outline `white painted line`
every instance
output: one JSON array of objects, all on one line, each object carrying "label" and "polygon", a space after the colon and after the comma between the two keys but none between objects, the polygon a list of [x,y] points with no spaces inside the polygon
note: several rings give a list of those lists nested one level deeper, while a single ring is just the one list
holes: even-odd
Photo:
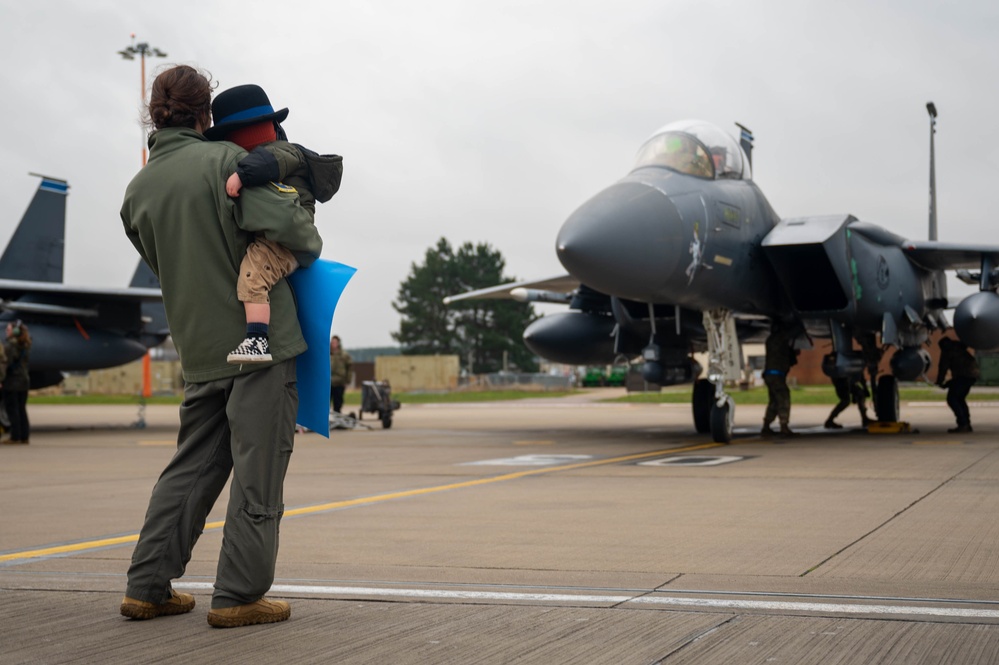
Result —
[{"label": "white painted line", "polygon": [[992,610],[961,608],[890,605],[877,605],[772,601],[680,598],[654,595],[635,598],[629,602],[644,604],[703,607],[715,609],[752,609],[843,614],[878,614],[932,616],[999,619],[999,610]]},{"label": "white painted line", "polygon": [[[414,406],[421,408],[433,409],[437,408],[446,409],[500,409],[504,408],[513,409],[584,408],[588,409],[599,408],[631,409],[638,403],[591,402],[587,401],[569,402],[555,401],[562,398],[536,398],[538,399],[485,402],[465,402],[412,404],[406,404],[407,408]],[[690,405],[686,403],[685,407],[689,409]]]},{"label": "white painted line", "polygon": [[565,454],[529,454],[508,458],[493,459],[459,464],[459,466],[551,466],[572,463],[594,459],[593,455]]},{"label": "white painted line", "polygon": [[[520,593],[431,589],[296,585],[276,584],[269,591],[279,593],[349,596],[387,597],[451,600],[501,601],[631,604],[705,608],[715,610],[766,610],[784,612],[804,612],[852,615],[896,615],[988,619],[999,619],[999,610],[931,606],[854,604],[724,599],[704,599],[658,595],[625,596],[614,595]],[[197,590],[213,590],[213,583],[179,582],[173,585],[176,589]]]},{"label": "white painted line", "polygon": [[[327,586],[289,585],[276,584],[269,591],[281,593],[388,597],[402,597],[435,599],[526,601],[545,602],[580,602],[619,603],[631,600],[632,596],[521,593],[464,591],[427,589],[405,589]],[[172,585],[176,589],[201,590],[210,590],[214,588],[212,583],[179,582]]]},{"label": "white painted line", "polygon": [[[999,407],[999,401],[991,400],[968,400],[967,403],[970,408],[992,408]],[[926,408],[926,407],[949,408],[946,402],[904,402],[903,406]]]},{"label": "white painted line", "polygon": [[638,465],[645,466],[693,467],[714,466],[740,461],[746,458],[740,456],[674,456],[661,459],[643,462],[639,462]]}]

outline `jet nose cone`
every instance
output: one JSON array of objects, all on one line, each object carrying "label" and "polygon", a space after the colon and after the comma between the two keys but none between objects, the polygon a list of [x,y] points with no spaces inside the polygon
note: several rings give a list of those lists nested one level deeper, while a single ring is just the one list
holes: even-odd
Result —
[{"label": "jet nose cone", "polygon": [[659,292],[679,264],[682,256],[682,222],[677,209],[667,196],[654,187],[638,182],[619,182],[600,192],[575,211],[563,225],[557,237],[557,255],[567,271],[586,285],[607,294],[638,300],[651,299]]}]

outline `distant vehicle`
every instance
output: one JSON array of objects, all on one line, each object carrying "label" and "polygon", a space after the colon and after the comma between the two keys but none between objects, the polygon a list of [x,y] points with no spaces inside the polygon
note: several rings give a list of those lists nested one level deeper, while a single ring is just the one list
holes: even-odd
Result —
[{"label": "distant vehicle", "polygon": [[149,349],[162,343],[169,334],[159,284],[149,268],[141,260],[129,288],[112,289],[69,286],[63,283],[66,198],[69,188],[68,181],[32,173],[42,179],[36,192],[0,259],[0,331],[10,322],[20,320],[27,324],[33,341],[30,362],[31,388],[40,388],[60,383],[64,372],[114,367],[141,358]]},{"label": "distant vehicle", "polygon": [[382,424],[383,428],[387,429],[392,426],[393,412],[401,408],[400,402],[392,399],[389,381],[369,381],[362,381],[361,403],[358,413],[358,420],[363,420],[363,413],[375,413]]},{"label": "distant vehicle", "polygon": [[[537,355],[562,364],[609,364],[620,355],[642,361],[645,380],[662,385],[690,382],[696,375],[692,352],[708,350],[708,378],[696,382],[693,392],[693,418],[696,429],[723,443],[731,439],[735,403],[724,391],[724,381],[741,377],[740,341],[763,341],[775,319],[800,328],[802,336],[831,338],[837,357],[824,370],[831,376],[844,376],[874,365],[888,347],[895,347],[890,373],[876,379],[875,404],[879,421],[899,420],[898,380],[915,380],[929,370],[928,333],[949,327],[943,311],[949,307],[944,270],[957,269],[962,280],[979,285],[979,292],[962,299],[955,312],[955,328],[962,341],[977,349],[999,348],[999,246],[935,241],[935,214],[931,214],[931,241],[909,241],[883,228],[846,214],[780,219],[751,177],[752,134],[743,126],[739,142],[714,125],[700,121],[684,121],[663,126],[640,147],[632,171],[573,211],[557,235],[556,252],[568,274],[544,280],[507,284],[448,297],[445,302],[474,298],[511,298],[523,301],[568,303],[569,311],[539,317],[524,333],[525,342]],[[817,169],[814,154],[800,168]],[[855,339],[867,353],[854,351]],[[935,123],[936,109],[927,105]]]},{"label": "distant vehicle", "polygon": [[602,367],[588,367],[582,379],[582,386],[587,387],[615,387],[624,386],[626,381],[628,368],[626,366],[614,365],[609,371]]}]

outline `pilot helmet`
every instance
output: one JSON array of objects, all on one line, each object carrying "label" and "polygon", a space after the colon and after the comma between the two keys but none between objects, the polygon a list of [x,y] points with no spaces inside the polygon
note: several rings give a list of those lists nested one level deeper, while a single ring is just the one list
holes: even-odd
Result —
[{"label": "pilot helmet", "polygon": [[721,170],[725,165],[727,154],[727,150],[723,147],[718,146],[710,148],[710,151],[714,165],[717,170]]}]

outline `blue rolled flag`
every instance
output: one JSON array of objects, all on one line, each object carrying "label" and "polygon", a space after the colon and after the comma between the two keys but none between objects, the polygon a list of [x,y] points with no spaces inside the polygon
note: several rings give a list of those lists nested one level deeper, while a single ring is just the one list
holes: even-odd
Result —
[{"label": "blue rolled flag", "polygon": [[297,379],[299,403],[296,423],[329,438],[330,377],[329,340],[335,308],[344,289],[357,269],[334,261],[319,259],[309,267],[296,270],[289,276],[288,280],[295,294],[299,321],[308,349],[297,358]]}]

